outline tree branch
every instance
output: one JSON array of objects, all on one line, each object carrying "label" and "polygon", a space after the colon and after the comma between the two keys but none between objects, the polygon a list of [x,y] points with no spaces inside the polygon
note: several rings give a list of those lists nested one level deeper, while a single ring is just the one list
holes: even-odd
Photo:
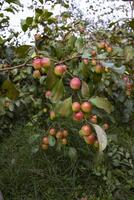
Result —
[{"label": "tree branch", "polygon": [[[27,63],[32,59],[30,59],[28,60],[24,63],[13,67],[11,67],[0,69],[0,72],[3,72],[10,71],[10,70],[22,68],[27,66],[31,66],[32,65]],[[79,55],[69,58],[66,59],[58,62],[55,60],[50,58],[50,61],[51,59],[54,63],[55,61],[55,65],[61,64],[74,59],[80,59],[81,57],[81,55]],[[94,58],[98,61],[104,60],[103,61],[112,59],[115,60],[125,60],[125,58],[119,57],[110,57],[112,58],[106,58],[104,59]],[[92,60],[92,58],[87,59],[90,60]]]}]

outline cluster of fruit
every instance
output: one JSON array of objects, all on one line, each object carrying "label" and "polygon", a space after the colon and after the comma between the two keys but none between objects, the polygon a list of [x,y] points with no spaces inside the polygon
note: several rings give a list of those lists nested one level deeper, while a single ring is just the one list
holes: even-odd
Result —
[{"label": "cluster of fruit", "polygon": [[92,104],[90,102],[86,101],[81,104],[78,102],[73,102],[72,105],[72,111],[74,112],[73,115],[73,119],[76,121],[80,121],[84,119],[85,116],[87,119],[87,114],[89,114],[91,112],[92,108]]},{"label": "cluster of fruit", "polygon": [[83,138],[87,144],[92,145],[96,146],[94,147],[99,147],[99,143],[97,139],[97,138],[93,132],[92,127],[88,124],[86,124],[82,126],[80,131],[79,132],[80,136],[83,137]]},{"label": "cluster of fruit", "polygon": [[131,82],[129,77],[128,76],[124,76],[123,79],[125,83],[126,89],[126,95],[129,96],[130,96],[133,88],[133,86],[132,82]]},{"label": "cluster of fruit", "polygon": [[40,78],[41,77],[41,73],[45,71],[44,70],[48,69],[49,68],[51,63],[49,58],[43,57],[41,58],[35,58],[33,61],[33,69],[34,67],[33,76],[35,78]]},{"label": "cluster of fruit", "polygon": [[[96,73],[103,73],[104,71],[108,71],[108,69],[103,66],[101,62],[97,60],[96,55],[97,57],[97,51],[93,50],[91,50],[91,57],[92,55],[91,63],[94,67],[95,65],[94,70]],[[98,48],[101,50],[108,51],[106,52],[111,53],[113,49],[112,48],[108,42],[104,41],[103,41],[98,44]],[[83,61],[85,65],[88,65],[89,64],[89,60],[88,58],[84,58]]]},{"label": "cluster of fruit", "polygon": [[59,143],[63,145],[66,145],[68,143],[68,139],[67,138],[69,134],[67,130],[61,130],[63,129],[57,130],[55,128],[51,128],[48,132],[48,135],[43,137],[42,142],[42,149],[47,150],[50,144],[50,137],[54,139],[55,141],[56,139],[56,143],[54,144]]}]

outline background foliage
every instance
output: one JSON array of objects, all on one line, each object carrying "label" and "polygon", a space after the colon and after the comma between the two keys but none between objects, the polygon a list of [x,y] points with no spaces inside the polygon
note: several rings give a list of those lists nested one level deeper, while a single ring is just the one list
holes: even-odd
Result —
[{"label": "background foliage", "polygon": [[[13,1],[5,0],[7,7],[1,7],[0,20],[0,29],[3,33],[0,37],[0,124],[0,139],[1,145],[0,150],[1,154],[0,167],[1,172],[0,177],[0,187],[6,199],[77,199],[120,200],[134,200],[133,176],[134,172],[133,170],[134,150],[133,145],[134,139],[133,135],[134,125],[134,106],[133,79],[134,69],[133,65],[134,61],[134,50],[133,46],[134,32],[134,22],[133,18],[115,22],[109,22],[108,28],[95,28],[94,23],[90,29],[91,22],[81,19],[79,15],[73,15],[72,8],[69,6],[67,1],[54,1],[52,5],[62,4],[62,11],[60,16],[56,16],[50,11],[39,6],[33,0],[33,5],[35,5],[35,13],[33,17],[28,17],[21,22],[22,31],[30,35],[35,33],[42,35],[36,35],[32,44],[22,44],[19,40],[20,33],[16,32],[12,29],[8,28],[10,18],[6,14],[4,10],[15,13],[17,8],[21,9],[22,5],[17,1]],[[88,99],[98,96],[93,102],[98,107],[94,107],[93,114],[98,115],[98,123],[101,127],[105,121],[111,125],[107,132],[108,146],[102,156],[97,151],[87,145],[83,141],[72,133],[80,130],[81,124],[75,123],[71,126],[72,120],[71,116],[68,118],[60,117],[53,121],[51,120],[50,111],[57,108],[53,105],[53,100],[57,100],[57,106],[63,95],[63,87],[54,89],[52,82],[59,79],[50,71],[47,73],[41,71],[42,75],[38,80],[33,77],[34,70],[32,64],[32,60],[37,55],[50,57],[53,67],[55,63],[64,62],[69,68],[71,74],[65,74],[63,81],[66,92],[64,99],[70,96],[75,100],[83,101],[84,98],[82,89],[77,93],[73,93],[68,87],[68,81],[72,76],[79,76],[81,80],[85,81],[88,87]],[[48,149],[47,153],[38,148],[42,138],[49,126],[56,124],[69,130],[69,153],[67,154],[66,148],[62,148],[60,152],[55,149]],[[95,68],[92,64],[91,50],[97,51],[97,58],[107,70],[102,73],[96,73]],[[99,48],[99,45],[102,40],[107,42],[112,48],[112,52],[108,52]],[[51,88],[54,95],[52,102],[44,97],[44,93]],[[126,77],[129,81],[131,88],[126,85]],[[85,58],[89,60],[87,66],[83,61]],[[110,104],[104,103],[105,96]],[[98,97],[104,98],[102,103]],[[43,5],[43,0],[39,2]],[[0,5],[3,6],[3,1]]]}]

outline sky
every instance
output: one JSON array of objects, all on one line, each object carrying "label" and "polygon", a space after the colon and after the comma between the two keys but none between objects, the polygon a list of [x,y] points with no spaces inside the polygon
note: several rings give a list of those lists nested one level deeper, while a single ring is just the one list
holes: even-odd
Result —
[{"label": "sky", "polygon": [[[124,9],[129,6],[128,2],[125,2],[121,0],[70,0],[70,4],[73,1],[83,14],[86,19],[97,22],[98,20],[99,19],[105,22],[109,19],[112,21],[114,20],[115,21],[121,18],[130,17],[130,13],[126,13],[126,14],[119,9]],[[21,10],[12,15],[10,12],[10,23],[11,27],[17,31],[21,31],[20,21],[24,19],[26,19],[26,17],[30,17],[34,15],[33,10],[28,7],[32,5],[32,0],[20,0],[21,4],[25,6],[24,7],[23,10]],[[60,8],[62,7],[58,6],[57,6],[54,11],[55,16],[56,15],[59,15],[61,10]],[[114,8],[114,12],[112,14],[108,14],[103,16],[103,14],[110,11],[110,8]],[[45,8],[46,8],[49,10],[51,9],[51,5],[48,4]],[[25,38],[25,36],[24,35],[20,36],[22,35],[19,36]],[[92,9],[88,9],[90,8],[91,5],[92,7]],[[43,5],[41,4],[39,3],[39,5]]]},{"label": "sky", "polygon": [[[105,21],[106,20],[108,19],[115,20],[113,19],[117,20],[117,19],[126,17],[126,15],[121,11],[119,11],[119,9],[120,8],[124,6],[124,10],[128,5],[128,3],[121,0],[116,1],[114,0],[110,1],[104,0],[89,0],[89,2],[86,1],[88,0],[71,0],[69,1],[74,1],[77,6],[82,12],[84,14],[85,18],[87,18],[90,20],[94,19],[96,22],[101,14],[101,19]],[[11,25],[15,28],[20,28],[20,20],[23,19],[24,19],[29,16],[33,16],[33,11],[27,8],[32,4],[32,0],[20,0],[20,1],[24,6],[24,11],[17,12],[15,15],[10,14],[11,20]],[[106,15],[108,16],[102,16],[104,12],[108,12],[110,11],[110,7],[113,8],[118,8],[118,9],[118,10],[114,9],[114,12],[111,14]],[[54,12],[58,15],[60,11],[60,7],[57,7]],[[87,13],[88,7],[93,6],[93,9],[97,11],[92,11],[90,8],[88,12]],[[47,8],[50,9],[50,7],[48,4]],[[130,17],[130,13],[128,13],[128,17]],[[88,15],[86,14],[88,13]]]}]

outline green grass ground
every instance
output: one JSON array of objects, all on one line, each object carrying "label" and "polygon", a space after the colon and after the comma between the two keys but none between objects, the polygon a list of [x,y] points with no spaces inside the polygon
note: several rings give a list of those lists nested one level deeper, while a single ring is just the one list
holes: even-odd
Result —
[{"label": "green grass ground", "polygon": [[[29,143],[29,137],[33,132],[26,128],[16,129],[9,138],[4,138],[0,146],[0,189],[3,193],[5,200],[115,200],[112,196],[112,191],[115,184],[115,177],[111,177],[107,177],[112,175],[107,173],[108,169],[104,167],[103,169],[100,167],[93,171],[92,168],[92,157],[89,158],[90,154],[85,156],[81,155],[76,161],[72,161],[67,157],[64,156],[62,152],[60,153],[56,152],[52,150],[48,150],[48,152],[40,151],[35,154],[31,154],[31,146]],[[117,196],[116,200],[134,200],[134,194],[132,190],[132,194],[129,199],[121,198]],[[110,164],[109,169],[112,170],[112,166]],[[86,199],[82,199],[83,196]],[[107,179],[108,183],[105,179]]]}]

